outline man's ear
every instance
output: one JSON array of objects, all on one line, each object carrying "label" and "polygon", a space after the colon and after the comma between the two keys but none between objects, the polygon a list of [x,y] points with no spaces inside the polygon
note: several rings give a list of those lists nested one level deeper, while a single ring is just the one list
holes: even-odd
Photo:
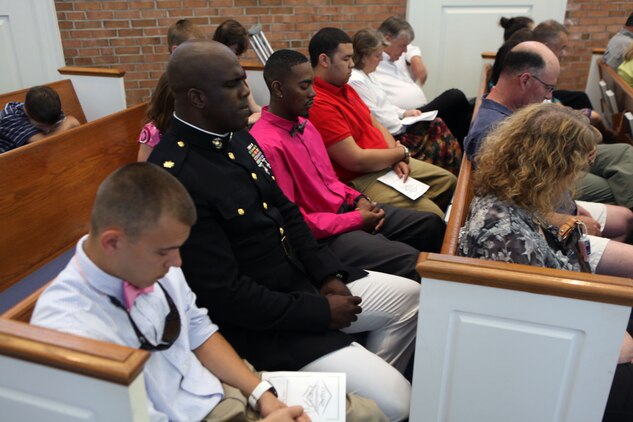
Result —
[{"label": "man's ear", "polygon": [[192,106],[196,108],[201,109],[205,107],[207,102],[207,98],[205,94],[200,90],[196,88],[190,88],[187,92],[187,97],[188,101]]},{"label": "man's ear", "polygon": [[524,72],[518,76],[521,89],[527,89],[527,84],[529,80],[531,77],[529,73],[528,72]]},{"label": "man's ear", "polygon": [[115,254],[119,251],[121,245],[120,244],[124,235],[122,229],[115,227],[111,228],[108,228],[102,231],[99,236],[99,244],[101,248],[106,255],[111,256]]},{"label": "man's ear", "polygon": [[271,87],[271,96],[273,96],[279,98],[283,98],[283,87],[280,81],[276,80],[272,82]]},{"label": "man's ear", "polygon": [[318,58],[318,64],[326,69],[329,68],[331,61],[328,55],[324,53],[321,53]]}]

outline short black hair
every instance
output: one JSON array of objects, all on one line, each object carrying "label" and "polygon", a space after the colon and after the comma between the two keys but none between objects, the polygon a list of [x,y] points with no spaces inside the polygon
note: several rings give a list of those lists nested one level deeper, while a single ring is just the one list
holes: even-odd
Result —
[{"label": "short black hair", "polygon": [[264,79],[269,89],[271,89],[272,82],[276,80],[280,81],[283,80],[294,66],[308,62],[308,58],[301,53],[293,50],[285,49],[280,49],[282,50],[275,51],[268,59],[264,67],[263,74]]},{"label": "short black hair", "polygon": [[542,56],[536,53],[528,51],[511,51],[506,55],[501,72],[501,74],[518,74],[530,70],[539,71],[545,68],[545,62]]},{"label": "short black hair", "polygon": [[625,26],[633,26],[633,13],[631,13],[625,23]]},{"label": "short black hair", "polygon": [[56,91],[47,86],[34,86],[27,92],[24,106],[29,117],[39,123],[50,125],[57,123],[60,119],[62,114],[61,101]]},{"label": "short black hair", "polygon": [[227,46],[236,45],[235,55],[241,56],[248,48],[248,32],[244,26],[234,19],[230,19],[223,22],[216,30],[213,36],[213,40],[221,43]]},{"label": "short black hair", "polygon": [[309,54],[312,67],[317,67],[319,56],[324,53],[331,58],[334,51],[338,48],[339,44],[353,43],[349,35],[340,29],[331,27],[325,27],[318,31],[311,39],[309,43]]},{"label": "short black hair", "polygon": [[508,41],[513,34],[519,30],[527,28],[534,23],[533,19],[529,17],[525,16],[510,17],[512,18],[500,17],[499,25],[504,29],[504,41]]}]

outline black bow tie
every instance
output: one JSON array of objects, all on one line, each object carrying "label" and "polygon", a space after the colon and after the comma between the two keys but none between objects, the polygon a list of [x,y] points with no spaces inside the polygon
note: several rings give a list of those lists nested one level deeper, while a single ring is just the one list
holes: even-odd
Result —
[{"label": "black bow tie", "polygon": [[299,124],[295,124],[292,128],[290,132],[291,137],[295,136],[297,133],[302,134],[303,134],[305,127],[307,123],[307,120],[304,120],[303,122]]}]

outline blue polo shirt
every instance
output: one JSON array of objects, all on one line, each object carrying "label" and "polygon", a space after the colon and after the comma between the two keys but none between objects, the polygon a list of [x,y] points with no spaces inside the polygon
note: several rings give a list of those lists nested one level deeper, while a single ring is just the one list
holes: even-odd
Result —
[{"label": "blue polo shirt", "polygon": [[471,126],[467,135],[464,139],[464,149],[469,160],[473,162],[481,146],[483,140],[496,124],[510,116],[513,112],[501,104],[484,97],[481,104],[478,112]]}]

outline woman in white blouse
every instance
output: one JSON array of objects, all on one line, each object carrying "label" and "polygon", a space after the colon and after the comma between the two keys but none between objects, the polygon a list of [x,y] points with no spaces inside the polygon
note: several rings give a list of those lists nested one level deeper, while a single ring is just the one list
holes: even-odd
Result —
[{"label": "woman in white blouse", "polygon": [[380,83],[371,74],[382,60],[383,47],[388,44],[380,32],[370,29],[365,29],[357,32],[353,38],[354,55],[353,59],[355,67],[352,71],[352,75],[348,83],[353,87],[379,122],[387,128],[394,138],[408,147],[413,157],[425,161],[435,164],[457,174],[461,163],[462,152],[458,141],[452,134],[441,118],[435,118],[430,120],[414,122],[410,124],[404,118],[415,118],[421,116],[420,109],[404,110],[394,105],[389,101],[385,92]]}]

